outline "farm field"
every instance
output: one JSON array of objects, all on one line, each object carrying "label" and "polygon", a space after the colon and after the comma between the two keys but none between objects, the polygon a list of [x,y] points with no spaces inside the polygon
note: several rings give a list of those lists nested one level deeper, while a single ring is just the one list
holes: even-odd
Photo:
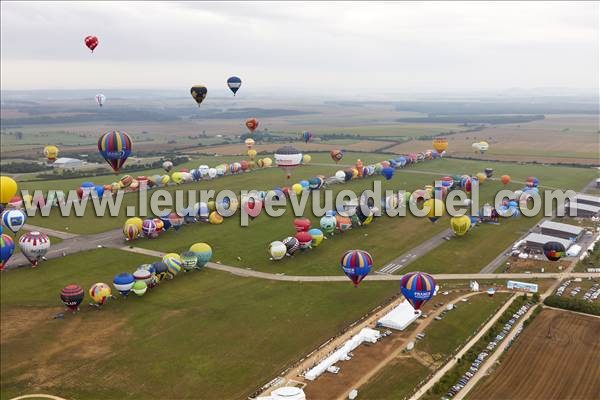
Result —
[{"label": "farm field", "polygon": [[[465,342],[490,316],[497,309],[509,298],[510,294],[506,293],[498,293],[493,297],[481,294],[470,297],[468,302],[456,302],[457,307],[446,314],[441,321],[433,320],[424,332],[426,336],[422,341],[418,341],[413,352],[403,353],[386,366],[370,380],[359,389],[360,396],[366,399],[392,399],[397,400],[408,398],[419,382],[425,379],[438,366],[458,347]],[[445,298],[437,295],[431,302],[444,302]],[[441,285],[446,289],[447,285]],[[431,309],[428,313],[435,311]]]},{"label": "farm field", "polygon": [[286,283],[243,278],[211,270],[183,273],[141,297],[131,294],[128,299],[113,299],[99,311],[87,307],[87,294],[79,314],[66,314],[64,320],[55,320],[51,317],[62,310],[58,295],[60,288],[73,281],[85,288],[98,281],[110,282],[115,273],[134,270],[141,263],[154,262],[155,258],[109,249],[100,249],[49,261],[37,269],[19,269],[3,275],[1,286],[2,375],[0,389],[2,400],[24,393],[49,393],[68,398],[197,398],[198,393],[209,393],[216,398],[242,398],[304,354],[360,317],[397,291],[395,282],[371,283],[357,297],[355,288],[350,283]]},{"label": "farm field", "polygon": [[504,356],[500,364],[491,375],[484,378],[467,397],[469,400],[482,399],[488,400],[514,398],[533,400],[571,399],[590,400],[596,399],[600,389],[600,382],[597,378],[600,373],[600,344],[597,339],[600,328],[600,319],[556,310],[543,310],[523,332]]},{"label": "farm field", "polygon": [[[525,123],[487,126],[482,130],[475,132],[466,132],[458,133],[448,136],[449,147],[448,152],[449,156],[466,157],[488,160],[499,160],[506,161],[510,160],[526,162],[577,164],[598,164],[597,151],[598,153],[599,128],[597,117],[590,115],[547,115],[545,119]],[[414,140],[406,143],[399,144],[387,150],[395,152],[423,151],[431,146],[429,141]],[[474,153],[471,147],[472,143],[477,141],[487,141],[490,145],[490,149],[484,154]]]}]

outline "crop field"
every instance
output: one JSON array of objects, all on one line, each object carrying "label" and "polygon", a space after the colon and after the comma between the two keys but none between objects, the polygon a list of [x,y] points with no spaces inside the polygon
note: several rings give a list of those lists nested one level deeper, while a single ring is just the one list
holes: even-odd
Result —
[{"label": "crop field", "polygon": [[600,388],[600,380],[597,379],[600,374],[600,343],[597,338],[600,327],[600,319],[556,310],[544,310],[525,329],[503,358],[499,367],[489,376],[483,379],[468,396],[469,399],[484,399],[488,400],[514,398],[533,400],[554,400],[568,399],[591,400],[597,399]]},{"label": "crop field", "polygon": [[212,398],[243,398],[295,360],[370,310],[397,291],[397,282],[371,283],[359,292],[350,283],[289,283],[243,278],[211,270],[184,273],[139,297],[132,294],[126,299],[112,299],[100,311],[87,306],[88,295],[77,314],[65,314],[64,319],[52,319],[55,314],[62,311],[58,294],[61,287],[72,282],[87,288],[94,282],[110,282],[117,272],[132,271],[141,263],[154,262],[155,258],[109,249],[100,249],[48,261],[37,269],[22,269],[3,274],[1,285],[1,398],[5,400],[24,393],[49,393],[68,398],[197,398],[198,393],[211,393]]},{"label": "crop field", "polygon": [[[535,161],[540,162],[598,164],[597,156],[599,136],[599,128],[597,118],[593,116],[557,116],[549,115],[545,119],[519,124],[511,124],[492,126],[487,126],[482,130],[475,132],[456,133],[447,137],[449,142],[448,154],[454,156],[501,160],[513,160],[527,162]],[[387,151],[398,152],[421,151],[431,147],[430,141],[421,141],[415,140],[392,147]],[[472,143],[477,141],[487,141],[490,145],[490,149],[484,154],[474,153],[471,147]]]}]

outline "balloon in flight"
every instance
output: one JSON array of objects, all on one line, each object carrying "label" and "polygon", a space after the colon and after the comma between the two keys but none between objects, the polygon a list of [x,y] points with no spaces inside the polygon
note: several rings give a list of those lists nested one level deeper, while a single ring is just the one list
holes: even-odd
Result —
[{"label": "balloon in flight", "polygon": [[97,94],[95,97],[95,99],[98,105],[101,107],[103,106],[106,100],[106,96],[103,94]]},{"label": "balloon in flight", "polygon": [[356,288],[360,283],[370,272],[373,264],[372,256],[368,252],[361,250],[349,250],[343,254],[340,260],[340,266],[347,277],[351,280]]},{"label": "balloon in flight", "polygon": [[91,35],[84,37],[84,42],[87,48],[88,47],[91,51],[92,53],[98,45],[99,43],[98,37]]},{"label": "balloon in flight", "polygon": [[433,295],[436,287],[436,283],[434,279],[431,275],[421,272],[412,272],[402,276],[400,284],[401,288],[401,292],[407,300],[413,307],[416,313]]},{"label": "balloon in flight", "polygon": [[132,149],[132,141],[126,132],[111,131],[102,135],[98,141],[98,150],[103,157],[112,168],[115,173],[119,171],[131,153]]},{"label": "balloon in flight", "polygon": [[236,76],[231,76],[233,77],[228,78],[227,83],[228,86],[235,96],[237,92],[241,86],[242,82],[240,78]]}]

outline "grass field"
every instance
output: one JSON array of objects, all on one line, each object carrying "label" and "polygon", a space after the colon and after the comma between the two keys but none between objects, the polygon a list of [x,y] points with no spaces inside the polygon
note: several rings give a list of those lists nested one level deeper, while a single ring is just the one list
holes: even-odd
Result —
[{"label": "grass field", "polygon": [[[414,351],[418,352],[420,361],[416,360],[410,353],[403,354],[384,368],[365,385],[359,389],[360,398],[384,400],[390,399],[399,400],[409,397],[417,385],[432,372],[432,368],[453,353],[455,349],[468,340],[497,308],[501,306],[510,296],[506,293],[498,293],[493,297],[482,294],[471,297],[468,302],[458,302],[456,309],[448,312],[441,321],[433,321],[425,330],[426,337],[421,341],[417,342]],[[434,301],[443,301],[441,297]],[[428,367],[423,363],[431,363]]]},{"label": "grass field", "polygon": [[115,273],[134,270],[137,265],[155,259],[114,250],[102,249],[50,261],[38,270],[22,269],[3,274],[1,295],[2,361],[1,398],[6,399],[25,393],[49,393],[68,398],[198,398],[200,393],[211,398],[243,398],[292,362],[379,304],[397,290],[397,283],[371,283],[358,291],[349,283],[306,284],[276,282],[244,278],[209,270],[183,274],[138,298],[132,294],[127,300],[115,299],[98,312],[84,305],[78,314],[65,316],[65,320],[53,320],[52,316],[62,310],[57,293],[64,284],[75,282],[86,288],[98,281],[110,282]]},{"label": "grass field", "polygon": [[564,399],[595,400],[600,392],[600,382],[597,378],[600,374],[600,343],[597,338],[600,327],[600,319],[583,316],[563,311],[543,310],[522,333],[503,358],[501,363],[492,374],[482,380],[466,398],[474,400],[479,399],[491,400],[513,398],[537,400],[560,400]]}]

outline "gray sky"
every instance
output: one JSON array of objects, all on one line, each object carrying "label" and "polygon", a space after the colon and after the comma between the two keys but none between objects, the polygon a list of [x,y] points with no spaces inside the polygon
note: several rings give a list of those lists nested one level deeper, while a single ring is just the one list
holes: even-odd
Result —
[{"label": "gray sky", "polygon": [[[210,88],[222,89],[227,76],[238,75],[244,80],[242,90],[249,87],[262,91],[285,88],[325,94],[336,92],[352,95],[364,90],[375,93],[409,90],[462,90],[551,87],[568,87],[592,90],[598,87],[599,61],[599,2],[574,3],[460,2],[416,3],[242,3],[80,2],[1,2],[1,83],[3,89],[158,88],[172,89],[202,82]],[[82,39],[89,34],[98,35],[100,44],[92,56]]]}]

